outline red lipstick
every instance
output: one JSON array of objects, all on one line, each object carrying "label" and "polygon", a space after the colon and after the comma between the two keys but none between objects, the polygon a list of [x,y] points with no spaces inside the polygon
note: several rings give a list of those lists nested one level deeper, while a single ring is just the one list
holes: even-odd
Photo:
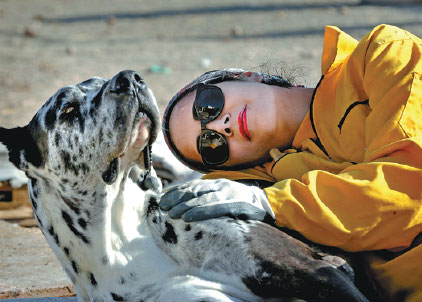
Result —
[{"label": "red lipstick", "polygon": [[241,134],[245,139],[249,141],[251,140],[250,135],[247,124],[247,108],[246,104],[240,113],[239,112],[238,120],[239,130]]}]

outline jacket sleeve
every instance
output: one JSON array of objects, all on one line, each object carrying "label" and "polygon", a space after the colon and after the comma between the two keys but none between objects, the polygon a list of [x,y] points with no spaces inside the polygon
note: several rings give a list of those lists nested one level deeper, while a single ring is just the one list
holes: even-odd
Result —
[{"label": "jacket sleeve", "polygon": [[350,69],[368,97],[371,111],[366,120],[365,144],[367,148],[363,162],[346,167],[337,174],[321,170],[308,171],[299,179],[289,179],[281,181],[265,190],[275,214],[278,225],[285,226],[298,231],[311,240],[318,243],[337,247],[351,251],[358,251],[407,247],[422,229],[422,124],[419,120],[422,112],[422,83],[421,79],[422,63],[421,59],[422,51],[421,41],[416,37],[396,27],[381,25],[363,38],[349,60]]}]

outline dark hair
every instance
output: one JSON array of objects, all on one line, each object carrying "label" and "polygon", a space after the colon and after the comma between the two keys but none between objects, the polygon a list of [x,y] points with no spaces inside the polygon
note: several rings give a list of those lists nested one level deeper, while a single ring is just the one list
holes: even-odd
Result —
[{"label": "dark hair", "polygon": [[[193,169],[203,172],[209,172],[209,170],[203,163],[189,160],[182,155],[176,147],[170,136],[170,131],[169,127],[171,114],[175,106],[183,97],[192,92],[195,91],[199,83],[210,84],[216,84],[225,81],[242,80],[241,75],[247,71],[240,69],[230,68],[232,69],[215,70],[204,73],[192,81],[178,92],[173,97],[169,102],[164,113],[162,127],[165,140],[169,148],[176,157],[178,159],[184,164]],[[262,78],[261,83],[289,88],[294,86],[291,82],[281,77],[262,73],[258,73]],[[214,170],[237,170],[251,167],[251,164],[244,164],[228,167],[213,167]]]}]

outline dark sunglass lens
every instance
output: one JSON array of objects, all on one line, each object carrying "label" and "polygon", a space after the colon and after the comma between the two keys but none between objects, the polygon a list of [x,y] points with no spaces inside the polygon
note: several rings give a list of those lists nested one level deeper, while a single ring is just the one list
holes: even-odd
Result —
[{"label": "dark sunglass lens", "polygon": [[207,86],[205,87],[200,87],[197,92],[195,101],[195,105],[199,119],[204,121],[208,120],[212,120],[216,118],[221,112],[224,106],[224,96],[220,88],[213,86]]},{"label": "dark sunglass lens", "polygon": [[215,165],[224,163],[228,159],[229,155],[229,151],[228,144],[224,136],[216,132],[210,131],[205,131],[200,137],[199,145],[200,145],[201,156],[205,163],[208,164]]}]

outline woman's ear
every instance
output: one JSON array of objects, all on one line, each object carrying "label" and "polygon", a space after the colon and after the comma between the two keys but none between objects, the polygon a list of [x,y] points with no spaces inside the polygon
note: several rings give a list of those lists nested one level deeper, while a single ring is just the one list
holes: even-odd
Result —
[{"label": "woman's ear", "polygon": [[239,80],[250,81],[258,82],[262,82],[263,77],[262,76],[262,75],[256,72],[248,71],[242,73],[238,76]]}]

